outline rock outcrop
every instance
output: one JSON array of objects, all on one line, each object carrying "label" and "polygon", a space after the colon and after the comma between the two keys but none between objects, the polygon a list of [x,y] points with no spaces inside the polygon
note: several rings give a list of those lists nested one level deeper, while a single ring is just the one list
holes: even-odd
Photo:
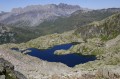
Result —
[{"label": "rock outcrop", "polygon": [[0,58],[0,79],[27,79],[24,75],[19,72],[14,70],[14,66],[9,62],[5,60],[2,58]]}]

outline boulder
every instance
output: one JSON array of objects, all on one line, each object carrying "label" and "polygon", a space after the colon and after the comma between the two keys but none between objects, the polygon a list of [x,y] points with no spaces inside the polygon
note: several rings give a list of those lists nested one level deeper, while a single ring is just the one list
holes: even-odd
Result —
[{"label": "boulder", "polygon": [[14,72],[17,78],[20,79],[27,79],[24,75],[17,71]]},{"label": "boulder", "polygon": [[11,63],[7,61],[2,58],[0,58],[0,62],[1,66],[3,66],[5,68],[12,69],[13,71],[14,67]]},{"label": "boulder", "polygon": [[9,62],[5,60],[2,58],[0,58],[0,79],[27,79],[24,75],[19,72],[14,70],[14,66]]}]

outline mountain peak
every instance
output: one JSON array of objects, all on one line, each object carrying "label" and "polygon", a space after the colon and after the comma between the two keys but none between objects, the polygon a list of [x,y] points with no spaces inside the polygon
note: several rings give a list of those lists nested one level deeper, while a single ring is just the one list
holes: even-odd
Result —
[{"label": "mountain peak", "polygon": [[21,23],[17,25],[35,26],[38,25],[44,21],[47,20],[54,20],[58,17],[63,16],[63,17],[68,16],[74,12],[83,8],[79,7],[81,6],[75,5],[70,5],[63,3],[59,3],[61,4],[56,5],[58,4],[54,4],[38,5],[30,5],[23,8],[20,8],[22,7],[12,9],[12,11],[7,14],[3,16],[1,16],[0,21],[1,22],[3,22],[9,24],[14,24],[14,22],[16,26],[16,23]]},{"label": "mountain peak", "polygon": [[61,3],[57,5],[56,4],[52,4],[40,5],[30,5],[23,8],[19,7],[20,8],[13,8],[11,12],[16,13],[26,12],[35,10],[39,11],[40,10],[45,10],[58,8],[61,9],[80,9],[80,6],[76,5],[70,5],[63,3]]}]

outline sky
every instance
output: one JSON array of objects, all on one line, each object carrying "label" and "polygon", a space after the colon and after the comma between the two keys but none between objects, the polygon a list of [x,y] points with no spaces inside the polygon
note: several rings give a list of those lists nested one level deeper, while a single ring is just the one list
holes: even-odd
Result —
[{"label": "sky", "polygon": [[37,5],[41,4],[42,5],[48,4],[52,4],[55,3],[53,4],[65,3],[74,5],[78,5],[85,8],[93,9],[97,9],[110,8],[120,8],[120,0],[0,0],[0,11],[8,11],[6,12],[11,11],[12,8],[24,7],[30,5]]}]

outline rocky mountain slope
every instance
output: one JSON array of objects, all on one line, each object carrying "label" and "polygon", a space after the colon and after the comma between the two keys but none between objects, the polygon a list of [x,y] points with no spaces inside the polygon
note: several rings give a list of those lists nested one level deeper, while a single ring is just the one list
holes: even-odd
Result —
[{"label": "rocky mountain slope", "polygon": [[120,12],[120,8],[110,8],[108,9],[93,10],[91,11],[81,10],[75,11],[77,12],[72,13],[70,17],[61,17],[57,19],[54,21],[45,21],[39,25],[38,24],[37,29],[46,30],[51,30],[46,32],[47,34],[52,33],[60,33],[71,30],[76,29],[78,27],[85,25],[94,21],[99,21],[108,17],[116,13]]},{"label": "rocky mountain slope", "polygon": [[78,34],[80,34],[82,37],[83,38],[87,39],[88,38],[98,37],[102,39],[103,40],[108,40],[114,38],[118,35],[120,34],[120,13],[113,15],[112,16],[105,19],[101,21],[94,21],[94,22],[79,28],[80,29],[77,29],[75,33]]},{"label": "rocky mountain slope", "polygon": [[18,41],[16,42],[28,41],[29,38],[29,40],[35,38],[36,38],[40,36],[54,33],[63,33],[63,32],[75,29],[78,27],[80,27],[87,24],[88,23],[95,21],[98,21],[103,19],[113,14],[120,12],[120,9],[118,8],[111,8],[111,9],[95,10],[91,11],[81,10],[74,13],[72,15],[68,17],[63,17],[65,18],[59,17],[58,19],[50,21],[45,21],[39,25],[33,28],[31,27],[32,28],[28,27],[30,28],[26,27],[21,28],[15,27],[11,27],[14,29],[12,29],[15,33],[16,31],[18,35],[17,39]]},{"label": "rocky mountain slope", "polygon": [[[25,43],[20,43],[22,44],[21,45],[23,44],[23,48],[25,46],[29,48],[29,46],[34,48],[38,48],[42,49],[47,48],[52,46],[66,43],[70,43],[74,42],[78,43],[85,42],[89,39],[95,38],[100,38],[100,41],[99,39],[98,40],[99,41],[105,42],[111,39],[113,39],[119,35],[120,33],[120,19],[119,21],[120,17],[120,13],[116,13],[118,14],[115,14],[101,21],[92,22],[92,23],[82,26],[79,28],[72,31],[61,33],[63,34],[57,34],[57,33],[49,35],[39,37],[39,38],[31,40]],[[95,39],[96,41],[97,39]]]},{"label": "rocky mountain slope", "polygon": [[[23,18],[27,18],[25,16],[29,17],[33,14],[35,13],[36,16],[31,17],[35,19],[36,19],[37,15],[36,14],[37,12],[35,11],[38,11],[42,9],[42,10],[43,14],[47,14],[43,11],[44,10],[44,8],[46,12],[53,8],[53,7],[45,9],[47,7],[45,6],[50,6],[50,5],[43,6],[39,6],[35,5],[37,6],[28,6],[28,9],[27,7],[22,9],[20,9],[20,13],[17,9],[17,11],[16,10],[15,8],[15,12],[14,12],[12,13],[13,12],[8,13],[6,12],[2,12],[0,15],[0,17],[7,16],[5,15],[11,14],[15,16],[13,16],[10,15],[11,18],[10,21],[15,21],[14,25],[12,24],[13,25],[5,25],[11,28],[11,32],[14,32],[16,34],[15,39],[16,39],[15,43],[18,43],[25,42],[38,37],[41,36],[49,34],[58,33],[62,33],[66,31],[72,30],[87,24],[88,23],[95,21],[98,21],[103,19],[111,15],[119,12],[120,10],[119,8],[114,8],[98,10],[94,10],[92,11],[88,9],[80,8],[82,10],[79,10],[70,15],[68,16],[70,17],[61,17],[62,15],[58,17],[56,18],[58,19],[44,21],[44,22],[34,27],[28,27],[28,25],[26,23],[16,22],[17,20],[15,19],[21,20],[22,16]],[[75,6],[63,4],[55,5],[52,4],[51,6],[56,6],[57,8],[59,5],[59,8],[63,6],[65,7],[61,9],[63,9],[67,8],[68,10],[70,6],[71,7],[70,10],[73,6],[75,9]],[[7,21],[2,21],[3,23],[7,24],[7,23],[9,24],[9,22],[6,22],[10,20],[6,17]],[[15,13],[16,11],[20,15],[15,15]],[[55,11],[50,10],[53,12]],[[26,19],[23,20],[27,21]],[[34,22],[33,20],[31,23]],[[17,26],[21,25],[20,26],[20,27]],[[49,11],[48,13],[50,13]],[[30,16],[29,14],[30,12]],[[28,17],[27,19],[29,19]],[[34,12],[31,12],[32,11]]]},{"label": "rocky mountain slope", "polygon": [[12,11],[5,14],[1,14],[0,18],[0,22],[3,23],[8,24],[12,24],[19,27],[26,26],[35,26],[41,23],[46,20],[54,20],[58,17],[64,16],[68,16],[72,13],[78,10],[84,9],[76,5],[70,5],[61,3],[58,5],[54,4],[42,5],[33,5],[22,8],[16,8],[12,9]]},{"label": "rocky mountain slope", "polygon": [[[106,67],[105,66],[111,69],[115,70],[115,68],[112,68],[112,66],[118,68],[120,68],[119,65],[120,67],[120,57],[119,59],[120,53],[120,29],[119,31],[120,27],[120,13],[113,15],[101,21],[91,23],[80,28],[75,31],[75,35],[77,35],[78,37],[78,35],[85,41],[80,44],[75,45],[68,50],[66,51],[65,49],[64,51],[58,50],[54,53],[59,55],[63,54],[76,53],[84,55],[95,55],[97,58],[97,60],[80,65],[76,66],[78,68],[82,68],[83,70],[87,68],[88,69],[98,69],[102,67]],[[120,72],[119,69],[118,71],[114,71],[116,72]],[[107,79],[111,79],[113,78],[109,78]]]},{"label": "rocky mountain slope", "polygon": [[[119,32],[120,26],[120,13],[117,13],[101,21],[93,22],[82,27],[69,32],[66,32],[62,34],[53,34],[40,37],[36,39],[34,39],[25,43],[17,44],[8,44],[10,45],[5,44],[1,46],[0,45],[1,52],[0,52],[2,57],[11,62],[15,65],[16,70],[20,71],[23,74],[28,78],[31,79],[38,79],[42,78],[55,79],[78,79],[76,78],[85,79],[119,79],[120,77],[120,49],[120,30]],[[18,52],[9,50],[9,48],[14,48],[12,47],[23,49],[30,48],[34,48],[45,49],[51,47],[55,45],[68,43],[72,43],[73,42],[77,44],[75,45],[74,45],[68,50],[62,51],[62,52],[58,50],[57,49],[56,54],[60,55],[63,54],[76,53],[80,55],[94,55],[98,58],[94,61],[91,61],[86,63],[77,65],[73,68],[70,68],[64,65],[65,64],[47,62],[34,57],[29,56]],[[106,35],[105,36],[106,39],[103,39],[102,35]],[[7,49],[6,51],[2,52],[4,50],[2,49]],[[48,66],[49,64],[49,68]]]},{"label": "rocky mountain slope", "polygon": [[11,43],[16,41],[15,38],[15,33],[10,30],[10,27],[9,27],[5,25],[0,23],[0,44],[9,43]]}]

